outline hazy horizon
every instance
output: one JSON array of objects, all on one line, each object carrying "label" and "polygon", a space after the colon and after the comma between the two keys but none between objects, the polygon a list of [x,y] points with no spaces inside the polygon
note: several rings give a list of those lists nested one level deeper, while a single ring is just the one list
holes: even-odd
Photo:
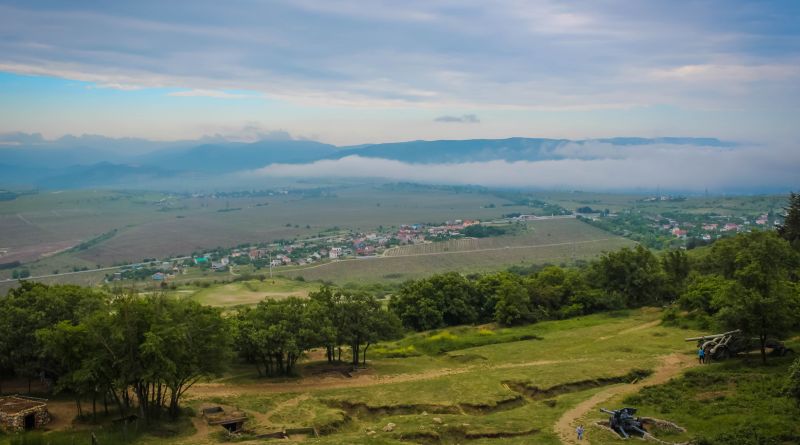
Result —
[{"label": "hazy horizon", "polygon": [[[333,160],[324,155],[285,157],[248,153],[254,161],[238,165],[239,177],[366,177],[504,186],[575,187],[602,190],[647,187],[654,182],[671,189],[788,190],[800,187],[800,127],[796,123],[800,101],[800,3],[788,1],[629,2],[603,1],[402,2],[315,1],[211,2],[64,3],[0,0],[0,149],[44,146],[73,148],[77,154],[55,166],[89,166],[101,161],[141,164],[134,155],[207,143],[287,141],[274,151],[300,151],[288,141],[316,141],[338,147],[417,141],[463,141],[469,156],[454,148],[424,161],[384,149]],[[554,158],[491,143],[482,151],[469,141],[520,138],[566,139]],[[724,147],[697,141],[689,145],[652,143],[616,145],[597,140],[622,137],[658,138],[667,137],[712,138],[735,143]],[[13,173],[19,155],[5,150],[0,166]],[[59,170],[38,176],[83,175]],[[175,169],[175,159],[165,161],[166,170]]]},{"label": "hazy horizon", "polygon": [[800,102],[800,31],[797,27],[800,5],[790,2],[621,3],[617,2],[446,2],[362,3],[351,1],[196,2],[72,3],[1,0],[0,9],[0,132],[41,133],[50,140],[67,134],[96,134],[172,141],[218,135],[229,138],[250,138],[261,133],[281,132],[338,145],[414,140],[493,138],[532,136],[578,139],[624,136],[706,136],[765,144],[798,143],[800,133],[793,119]]}]

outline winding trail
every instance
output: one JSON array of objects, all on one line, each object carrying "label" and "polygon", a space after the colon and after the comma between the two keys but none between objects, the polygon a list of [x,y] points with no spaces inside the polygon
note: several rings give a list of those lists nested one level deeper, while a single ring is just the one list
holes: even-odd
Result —
[{"label": "winding trail", "polygon": [[481,365],[436,369],[418,373],[381,376],[360,372],[356,374],[351,378],[326,376],[308,377],[292,382],[268,383],[232,384],[223,382],[217,383],[199,383],[193,386],[187,393],[189,399],[216,397],[227,397],[239,395],[252,394],[294,392],[304,392],[312,390],[357,387],[365,387],[378,385],[419,381],[483,370],[505,369],[525,367],[543,366],[564,363],[574,363],[576,360],[538,360],[525,362],[509,363],[498,365]]},{"label": "winding trail", "polygon": [[[662,357],[662,362],[652,375],[636,383],[615,385],[601,391],[564,413],[553,427],[562,444],[577,445],[578,443],[575,437],[575,430],[577,426],[577,421],[590,412],[596,410],[600,404],[616,396],[627,395],[638,391],[645,386],[659,385],[665,383],[685,370],[697,364],[691,356],[684,354],[674,353]],[[587,436],[581,444],[589,444],[590,440]]]}]

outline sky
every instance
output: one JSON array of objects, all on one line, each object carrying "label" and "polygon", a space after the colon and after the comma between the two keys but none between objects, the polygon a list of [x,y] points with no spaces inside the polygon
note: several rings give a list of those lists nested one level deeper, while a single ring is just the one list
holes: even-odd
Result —
[{"label": "sky", "polygon": [[25,1],[0,0],[0,132],[42,133],[46,138],[84,134],[174,140],[220,135],[229,139],[250,140],[276,131],[339,145],[423,139],[502,138],[516,136],[564,138],[687,136],[715,137],[758,145],[774,155],[800,142],[800,1],[753,1],[733,0],[681,1],[420,0],[394,1],[313,0],[259,1]]}]

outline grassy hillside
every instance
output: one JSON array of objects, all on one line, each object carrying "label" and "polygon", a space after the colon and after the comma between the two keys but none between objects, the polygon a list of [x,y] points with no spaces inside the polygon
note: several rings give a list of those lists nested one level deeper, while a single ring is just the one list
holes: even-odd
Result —
[{"label": "grassy hillside", "polygon": [[[299,427],[314,427],[322,436],[316,439],[301,434],[293,435],[292,440],[324,444],[548,444],[573,443],[573,430],[580,422],[587,426],[587,443],[609,445],[623,442],[594,423],[605,418],[599,407],[637,406],[640,415],[671,421],[687,429],[686,433],[676,434],[651,428],[656,436],[671,443],[696,438],[703,444],[793,444],[800,435],[796,421],[800,409],[780,393],[789,359],[775,359],[765,367],[746,357],[700,367],[695,364],[692,345],[682,339],[699,333],[660,325],[661,310],[644,309],[595,315],[512,328],[499,328],[493,325],[456,327],[410,335],[399,341],[375,345],[369,350],[369,368],[353,372],[346,366],[326,363],[320,351],[311,351],[299,368],[300,377],[285,379],[260,379],[249,365],[237,366],[222,378],[196,384],[188,394],[187,403],[195,413],[207,406],[221,406],[246,412],[248,433],[236,440],[246,443],[273,443],[252,440],[255,435]],[[176,424],[160,424],[127,433],[135,444],[216,444],[228,441],[220,427],[209,426],[197,415]],[[102,429],[85,424],[75,432],[53,432],[29,443],[80,443],[93,428],[107,444],[124,443],[118,430],[107,425]],[[52,401],[62,415],[68,414],[73,401]],[[22,443],[10,436],[0,436],[0,444]],[[215,301],[213,293],[200,293],[195,296]],[[57,430],[69,425],[61,420]]]}]

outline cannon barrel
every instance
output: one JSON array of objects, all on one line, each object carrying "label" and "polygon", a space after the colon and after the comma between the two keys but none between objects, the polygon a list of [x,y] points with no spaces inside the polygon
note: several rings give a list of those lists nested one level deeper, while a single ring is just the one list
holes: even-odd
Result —
[{"label": "cannon barrel", "polygon": [[609,414],[616,414],[616,412],[611,410],[606,409],[601,407],[600,410],[601,412]]},{"label": "cannon barrel", "polygon": [[693,341],[706,340],[718,338],[742,332],[739,329],[727,332],[720,334],[704,335],[706,336],[697,337],[685,338],[685,341]]}]

